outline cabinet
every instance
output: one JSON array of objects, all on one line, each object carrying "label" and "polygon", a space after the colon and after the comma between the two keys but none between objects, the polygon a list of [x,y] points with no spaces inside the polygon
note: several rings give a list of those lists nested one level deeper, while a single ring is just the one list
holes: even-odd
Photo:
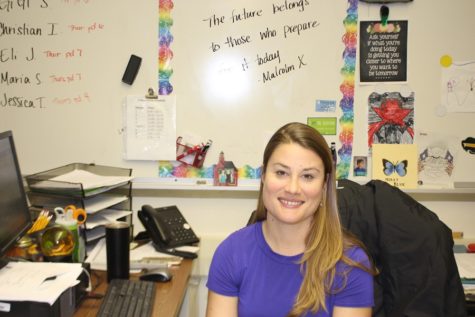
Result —
[{"label": "cabinet", "polygon": [[132,169],[111,167],[92,164],[73,163],[61,167],[31,175],[25,177],[28,189],[27,194],[30,205],[39,209],[46,209],[53,213],[55,207],[65,207],[69,205],[84,209],[87,215],[86,220],[80,227],[80,236],[85,242],[87,251],[91,249],[95,243],[105,236],[105,225],[113,221],[127,221],[131,227],[131,238],[133,234],[132,211],[132,185],[131,181]]}]

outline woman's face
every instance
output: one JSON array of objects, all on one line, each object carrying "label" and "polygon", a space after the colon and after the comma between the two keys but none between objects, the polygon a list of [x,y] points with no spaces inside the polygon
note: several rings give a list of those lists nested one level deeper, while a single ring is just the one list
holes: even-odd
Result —
[{"label": "woman's face", "polygon": [[282,144],[277,147],[269,159],[266,171],[262,178],[263,184],[263,201],[268,213],[267,218],[286,224],[295,224],[305,222],[311,222],[314,213],[317,209],[321,201],[324,190],[325,178],[325,173],[323,161],[316,153],[297,144],[292,143],[290,144]]}]

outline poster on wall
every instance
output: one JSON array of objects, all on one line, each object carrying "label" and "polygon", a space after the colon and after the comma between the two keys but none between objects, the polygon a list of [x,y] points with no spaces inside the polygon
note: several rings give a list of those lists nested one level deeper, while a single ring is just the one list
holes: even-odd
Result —
[{"label": "poster on wall", "polygon": [[380,94],[376,92],[372,92],[368,98],[368,146],[371,150],[372,144],[412,144],[414,137],[414,91],[407,96],[403,96],[400,92],[388,92]]},{"label": "poster on wall", "polygon": [[360,83],[383,82],[407,82],[407,41],[408,21],[388,21],[385,26],[379,21],[360,21]]},{"label": "poster on wall", "polygon": [[419,183],[428,186],[434,185],[438,187],[450,187],[454,180],[453,177],[453,172],[456,165],[457,148],[458,146],[457,137],[440,133],[425,131],[421,131],[417,134],[418,154],[418,169]]},{"label": "poster on wall", "polygon": [[475,112],[475,61],[468,61],[464,62],[459,62],[453,63],[448,67],[442,67],[441,84],[441,104],[446,108],[447,112]]},{"label": "poster on wall", "polygon": [[417,166],[418,162],[417,157],[417,144],[376,144],[373,146],[372,163],[372,175],[373,179],[385,181],[393,186],[401,188],[410,189],[417,188],[418,170]]}]

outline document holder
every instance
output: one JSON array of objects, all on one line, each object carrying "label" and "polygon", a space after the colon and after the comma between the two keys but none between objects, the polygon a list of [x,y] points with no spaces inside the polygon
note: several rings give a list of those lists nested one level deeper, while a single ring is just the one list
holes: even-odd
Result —
[{"label": "document holder", "polygon": [[[130,178],[132,173],[132,169],[80,163],[73,163],[64,166],[31,175],[25,177],[28,186],[31,191],[36,192],[49,194],[62,195],[70,197],[84,198],[96,195],[130,183]],[[89,172],[99,176],[103,176],[107,177],[111,176],[118,177],[124,177],[124,180],[118,180],[117,183],[109,184],[105,186],[100,186],[93,188],[85,188],[81,182],[70,182],[54,180],[60,176],[74,171],[77,170],[81,170]]]},{"label": "document holder", "polygon": [[[31,175],[25,177],[29,189],[27,193],[31,207],[53,210],[57,207],[63,208],[69,205],[84,209],[89,216],[96,213],[100,213],[105,210],[130,211],[132,207],[132,184],[131,179],[132,169],[80,163],[74,163]],[[103,226],[89,227],[87,218],[81,227],[80,233],[87,245],[94,242],[106,235]],[[132,215],[126,215],[116,220],[128,222],[132,227]],[[131,229],[131,237],[134,235]],[[65,179],[69,181],[61,181]]]}]

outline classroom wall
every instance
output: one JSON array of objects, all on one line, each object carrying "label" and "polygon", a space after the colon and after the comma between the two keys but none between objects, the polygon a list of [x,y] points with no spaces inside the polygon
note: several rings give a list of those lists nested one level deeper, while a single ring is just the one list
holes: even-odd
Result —
[{"label": "classroom wall", "polygon": [[[37,2],[3,2],[1,6],[1,35],[0,130],[13,129],[22,172],[28,174],[74,162],[89,162],[134,168],[134,176],[157,177],[157,161],[128,161],[123,159],[123,102],[128,95],[144,95],[148,87],[157,87],[158,16],[157,2],[68,0],[57,2],[44,0]],[[315,113],[315,102],[318,98],[339,101],[342,96],[340,91],[343,44],[341,38],[345,31],[342,24],[348,5],[347,1],[304,1],[292,11],[278,1],[227,1],[209,0],[204,2],[175,1],[172,11],[171,78],[177,111],[177,135],[191,135],[214,141],[204,166],[213,164],[221,150],[239,166],[246,164],[258,167],[263,147],[271,132],[285,122],[293,120],[305,122],[307,117],[320,115],[339,116],[341,111],[330,114]],[[355,81],[353,155],[366,155],[367,97],[373,91],[413,91],[415,95],[415,130],[435,131],[455,135],[459,140],[472,134],[473,113],[451,113],[441,116],[435,114],[440,102],[441,55],[448,54],[456,61],[474,60],[475,43],[468,37],[475,24],[470,15],[475,6],[472,0],[449,1],[435,0],[429,4],[416,0],[410,3],[390,5],[389,20],[408,20],[408,83],[359,85],[357,64]],[[245,223],[248,212],[254,208],[254,194],[244,198],[235,194],[211,193],[209,198],[196,200],[195,193],[181,196],[171,191],[164,191],[166,196],[156,199],[156,191],[147,198],[156,206],[176,202],[183,209],[199,232],[220,235],[226,234]],[[429,198],[430,204],[453,229],[472,233],[470,212],[472,198],[463,198],[460,203],[452,204]],[[473,157],[459,149],[454,175],[456,180],[474,181]],[[143,57],[142,65],[133,86],[124,84],[121,79],[131,53]],[[378,20],[380,5],[359,3],[358,16],[359,20]],[[264,81],[264,75],[282,64],[296,64],[296,69]],[[270,38],[260,39],[260,32],[270,34]],[[328,141],[336,140],[339,147],[337,136],[327,136]],[[363,183],[369,179],[369,175],[356,180]],[[202,218],[203,209],[210,214]],[[306,30],[297,31],[299,25]]]},{"label": "classroom wall", "polygon": [[[287,121],[306,121],[308,117],[325,116],[340,118],[341,111],[337,106],[343,95],[339,90],[344,77],[339,73],[344,64],[342,56],[345,46],[341,39],[345,31],[342,23],[348,8],[348,1],[302,1],[302,6],[291,9],[286,8],[283,1],[228,1],[209,0],[198,2],[175,1],[171,14],[173,22],[170,29],[173,39],[170,46],[173,55],[166,67],[173,72],[170,81],[176,101],[176,135],[192,136],[201,141],[214,140],[204,166],[214,164],[221,151],[239,167],[244,165],[259,166],[263,146],[271,133]],[[158,88],[158,14],[157,1],[140,2],[124,0],[118,2],[74,0],[58,1],[43,0],[38,2],[5,2],[0,9],[2,14],[2,76],[16,79],[0,81],[0,130],[13,129],[23,171],[26,175],[75,161],[133,168],[135,177],[157,177],[157,161],[123,160],[123,104],[128,95],[144,95],[149,87]],[[408,20],[408,83],[362,85],[358,83],[358,62],[356,68],[355,86],[353,155],[367,155],[367,98],[372,91],[398,91],[415,93],[415,131],[433,131],[449,133],[462,140],[474,132],[470,127],[474,115],[458,113],[439,116],[435,112],[440,103],[441,56],[448,53],[456,61],[472,60],[475,52],[475,43],[464,36],[475,24],[469,15],[475,6],[471,0],[451,1],[435,0],[428,4],[421,1],[390,5],[389,20]],[[454,180],[471,180],[475,175],[473,157],[460,149],[454,174]],[[142,57],[142,65],[132,86],[120,82],[131,53]],[[358,18],[362,20],[379,20],[379,5],[359,3]],[[333,113],[316,113],[315,100],[334,100],[338,109]],[[325,137],[340,147],[337,134]],[[13,27],[16,31],[5,32],[5,27]],[[269,37],[261,40],[261,33]]]},{"label": "classroom wall", "polygon": [[[0,86],[0,130],[11,129],[14,134],[22,172],[28,174],[75,162],[101,164],[134,168],[137,174],[155,176],[156,162],[127,162],[122,159],[123,140],[122,106],[127,95],[145,95],[148,87],[154,87],[157,82],[156,54],[157,50],[157,4],[153,1],[102,1],[70,0],[58,1],[43,0],[39,1],[3,1],[0,6],[1,40],[1,74],[17,81],[13,83],[2,80]],[[122,83],[121,79],[131,54],[140,56],[144,59],[139,74],[132,86]],[[6,32],[5,27],[12,27],[15,31]]]}]

